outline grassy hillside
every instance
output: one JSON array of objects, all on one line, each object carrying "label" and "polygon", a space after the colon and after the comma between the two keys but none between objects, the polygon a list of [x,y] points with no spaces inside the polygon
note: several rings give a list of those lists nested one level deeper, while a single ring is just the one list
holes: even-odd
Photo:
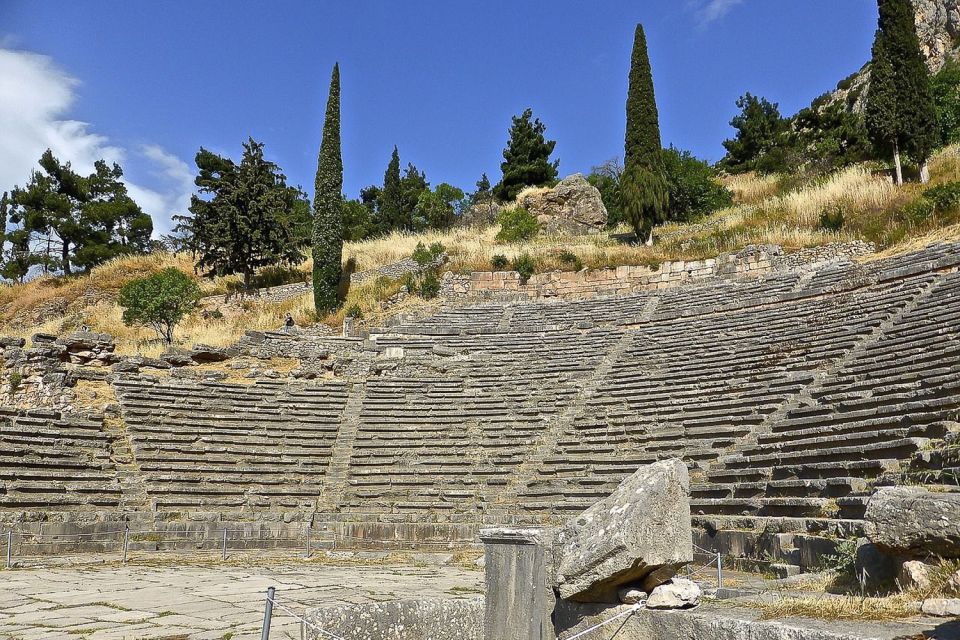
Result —
[{"label": "grassy hillside", "polygon": [[[344,246],[344,260],[353,260],[357,271],[375,268],[410,256],[418,242],[444,244],[451,258],[446,268],[459,272],[490,269],[490,258],[497,253],[511,258],[526,252],[535,259],[538,271],[640,264],[655,266],[666,260],[703,258],[738,250],[750,243],[775,243],[789,250],[860,238],[876,243],[884,255],[947,239],[960,239],[960,206],[932,210],[916,206],[928,188],[960,180],[960,147],[949,147],[931,160],[932,184],[927,186],[911,184],[899,189],[867,165],[852,167],[806,185],[789,176],[738,175],[725,180],[737,204],[692,224],[672,224],[658,228],[654,246],[635,246],[625,242],[626,228],[584,237],[541,235],[525,243],[500,245],[495,239],[497,227],[416,234],[402,233]],[[38,331],[58,333],[84,325],[116,335],[120,352],[155,355],[164,349],[150,329],[123,326],[115,295],[125,282],[173,265],[197,280],[205,295],[221,295],[237,285],[238,278],[201,279],[195,275],[189,256],[162,254],[117,259],[93,270],[89,275],[37,278],[25,284],[0,286],[0,335],[29,335]],[[196,342],[218,345],[231,344],[248,329],[277,328],[288,311],[303,325],[321,321],[338,328],[344,312],[324,318],[314,318],[308,293],[279,305],[249,299],[224,309],[224,318],[209,319],[196,312],[177,331],[178,340],[186,346]],[[401,284],[384,279],[351,289],[346,306],[359,305],[367,321],[374,323],[382,319],[381,302],[398,292]],[[843,225],[838,229],[823,228],[821,213],[843,211]],[[307,261],[287,276],[297,279],[307,276],[313,266]],[[429,303],[411,298],[389,312]]]}]

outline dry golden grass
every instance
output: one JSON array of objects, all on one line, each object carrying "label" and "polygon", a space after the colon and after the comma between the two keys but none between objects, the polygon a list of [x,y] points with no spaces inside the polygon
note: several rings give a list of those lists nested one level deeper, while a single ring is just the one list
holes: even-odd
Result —
[{"label": "dry golden grass", "polygon": [[115,391],[108,382],[101,380],[92,380],[80,379],[73,388],[75,396],[75,403],[78,407],[91,413],[102,414],[108,405],[117,403],[117,399]]},{"label": "dry golden grass", "polygon": [[[809,581],[792,583],[789,588],[812,592],[806,596],[784,596],[772,601],[758,601],[746,602],[749,606],[761,609],[765,619],[780,619],[786,617],[805,617],[832,620],[895,620],[908,618],[918,615],[923,600],[933,598],[956,597],[950,584],[951,577],[960,569],[960,560],[940,560],[931,571],[929,587],[922,589],[913,588],[887,595],[868,596],[858,595],[859,585],[851,584],[854,579],[841,577],[831,571],[813,575]],[[827,593],[841,590],[843,594]]]},{"label": "dry golden grass", "polygon": [[811,226],[818,225],[821,212],[831,206],[840,205],[855,211],[870,209],[885,209],[898,198],[900,192],[887,177],[874,175],[870,170],[864,167],[856,166],[831,175],[825,179],[801,190],[788,193],[780,197],[771,205],[775,208],[782,209],[786,215],[800,226]]},{"label": "dry golden grass", "polygon": [[861,620],[890,621],[910,618],[919,614],[919,602],[906,594],[882,597],[841,596],[826,594],[816,596],[804,597],[785,597],[772,601],[744,601],[748,606],[761,609],[763,619],[780,619],[792,617],[802,617],[829,620]]},{"label": "dry golden grass", "polygon": [[780,179],[774,175],[760,176],[753,172],[724,177],[721,182],[733,195],[735,201],[739,204],[754,204],[773,196],[780,190]]}]

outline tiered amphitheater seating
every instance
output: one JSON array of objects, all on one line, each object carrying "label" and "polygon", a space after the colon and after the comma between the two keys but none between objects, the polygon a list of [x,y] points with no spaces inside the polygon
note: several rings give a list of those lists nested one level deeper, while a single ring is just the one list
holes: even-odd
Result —
[{"label": "tiered amphitheater seating", "polygon": [[632,346],[599,385],[600,392],[588,401],[585,412],[574,420],[521,496],[521,500],[537,510],[553,505],[578,511],[608,492],[640,465],[666,457],[683,456],[693,467],[706,467],[777,413],[778,408],[813,382],[817,371],[840,359],[879,326],[882,321],[918,294],[920,282],[833,298],[775,305],[706,317],[655,322],[637,329]]},{"label": "tiered amphitheater seating", "polygon": [[[960,403],[960,245],[935,245],[915,254],[865,263],[837,262],[744,280],[715,279],[621,297],[567,302],[485,302],[401,325],[365,340],[263,334],[248,339],[262,353],[338,359],[337,379],[323,382],[270,381],[247,385],[122,376],[115,384],[146,496],[156,512],[212,512],[257,516],[263,511],[336,512],[343,523],[411,524],[550,521],[590,505],[644,463],[681,456],[692,470],[692,515],[721,525],[763,519],[856,523],[874,483],[891,481],[917,453],[955,429]],[[111,442],[98,421],[9,412],[0,414],[0,508],[124,507],[118,475],[109,459]]]},{"label": "tiered amphitheater seating", "polygon": [[944,436],[960,405],[960,274],[950,274],[916,279],[930,286],[880,337],[815,388],[803,405],[791,409],[754,443],[725,459],[721,469],[711,472],[709,489],[714,497],[697,501],[695,509],[705,513],[744,513],[772,516],[785,509],[798,516],[818,516],[828,507],[835,507],[841,517],[861,518],[870,482],[888,471],[897,471],[903,461],[930,441]]},{"label": "tiered amphitheater seating", "polygon": [[491,504],[507,481],[550,424],[579,391],[617,337],[613,329],[600,329],[582,333],[514,334],[438,339],[432,342],[450,352],[470,354],[468,360],[452,362],[445,377],[393,377],[368,381],[350,468],[349,486],[343,509],[360,512],[420,512],[487,513],[498,509]]},{"label": "tiered amphitheater seating", "polygon": [[149,497],[158,511],[180,511],[192,509],[238,509],[315,508],[348,394],[344,383],[311,384],[259,383],[252,385],[175,381],[164,383],[134,378],[121,381],[116,385]]},{"label": "tiered amphitheater seating", "polygon": [[20,411],[0,407],[0,508],[14,510],[39,510],[62,511],[117,508],[120,504],[121,490],[110,454],[110,436],[104,432],[102,420],[63,416],[56,412],[41,410]]}]

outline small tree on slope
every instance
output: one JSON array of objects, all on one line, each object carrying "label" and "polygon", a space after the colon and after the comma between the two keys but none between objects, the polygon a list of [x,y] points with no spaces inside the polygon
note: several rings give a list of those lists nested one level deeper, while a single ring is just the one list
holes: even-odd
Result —
[{"label": "small tree on slope", "polygon": [[624,215],[636,231],[638,242],[651,237],[652,229],[655,224],[666,220],[669,204],[669,188],[665,177],[661,154],[661,142],[657,109],[645,37],[642,25],[636,27],[626,107],[625,166],[621,181],[621,196]]},{"label": "small tree on slope", "polygon": [[172,266],[151,276],[131,281],[122,287],[119,293],[118,302],[123,309],[122,319],[126,325],[139,325],[152,327],[167,344],[172,344],[174,327],[196,307],[201,292],[197,284],[182,272]]},{"label": "small tree on slope", "polygon": [[335,309],[338,303],[337,295],[341,274],[342,248],[343,170],[340,133],[340,82],[339,67],[336,63],[332,73],[315,183],[313,241],[313,282],[315,310],[319,313],[327,313]]},{"label": "small tree on slope", "polygon": [[937,137],[936,112],[931,90],[929,75],[922,55],[916,30],[913,5],[909,0],[878,0],[879,12],[878,28],[873,46],[873,57],[871,65],[871,78],[866,101],[866,119],[869,135],[880,153],[892,154],[898,186],[903,183],[900,154],[905,153],[918,165],[921,182],[929,181],[927,161],[936,143]]},{"label": "small tree on slope", "polygon": [[545,126],[538,118],[533,118],[532,109],[526,108],[521,116],[513,116],[507,146],[503,152],[504,161],[501,165],[502,179],[493,189],[494,194],[500,201],[512,201],[525,186],[542,186],[550,184],[557,179],[559,160],[550,162],[549,157],[553,152],[557,141],[545,140]]}]

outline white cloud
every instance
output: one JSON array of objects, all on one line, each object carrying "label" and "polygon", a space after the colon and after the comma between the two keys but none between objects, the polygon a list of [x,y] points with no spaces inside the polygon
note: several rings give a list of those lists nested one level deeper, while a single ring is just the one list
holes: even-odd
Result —
[{"label": "white cloud", "polygon": [[741,4],[744,0],[696,0],[692,4],[699,27],[705,27],[724,16],[737,5]]},{"label": "white cloud", "polygon": [[75,99],[75,90],[79,82],[59,68],[49,56],[0,47],[0,136],[0,191],[25,183],[42,153],[49,147],[61,161],[69,161],[78,172],[91,172],[95,160],[102,159],[123,165],[124,161],[135,156],[146,160],[150,165],[154,184],[150,187],[125,180],[131,195],[153,219],[157,234],[170,230],[172,214],[185,212],[193,186],[189,168],[183,161],[156,145],[145,145],[131,153],[126,149],[113,143],[105,136],[93,132],[89,123],[67,118]]}]

